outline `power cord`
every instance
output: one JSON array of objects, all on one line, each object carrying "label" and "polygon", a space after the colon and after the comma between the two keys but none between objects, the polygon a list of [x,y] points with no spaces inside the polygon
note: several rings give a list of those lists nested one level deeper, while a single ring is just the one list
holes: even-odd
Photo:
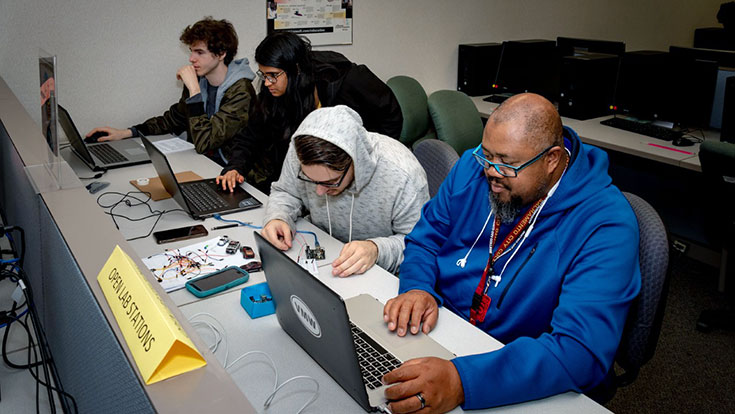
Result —
[{"label": "power cord", "polygon": [[[142,221],[156,216],[155,222],[147,234],[127,239],[125,241],[131,241],[146,238],[150,236],[163,215],[177,211],[187,213],[186,211],[180,208],[168,210],[154,210],[150,205],[151,197],[151,193],[138,191],[130,191],[126,193],[113,191],[100,194],[96,201],[101,208],[110,209],[104,213],[110,216],[118,231],[120,228],[116,218],[117,217],[133,222]],[[136,218],[132,218],[122,214],[115,213],[114,210],[121,205],[131,208],[143,205],[147,207],[150,214],[146,216]],[[103,204],[102,199],[111,195],[121,196],[118,200],[109,204]],[[147,196],[144,200],[132,194],[141,194]]]},{"label": "power cord", "polygon": [[105,174],[106,174],[108,170],[107,169],[103,169],[103,171],[98,173],[91,177],[78,177],[79,179],[86,180],[90,180],[97,179],[101,177]]},{"label": "power cord", "polygon": [[[249,356],[254,355],[263,355],[268,359],[269,365],[274,372],[275,379],[272,392],[267,397],[263,405],[265,409],[269,408],[275,398],[276,394],[285,386],[290,383],[299,380],[308,380],[313,382],[316,386],[312,396],[295,414],[299,414],[318,398],[319,384],[313,377],[303,375],[291,377],[278,385],[278,372],[275,363],[271,357],[265,352],[256,350],[247,352],[239,356],[230,363],[227,362],[229,351],[227,344],[227,339],[224,327],[213,315],[205,312],[201,312],[191,316],[189,320],[192,326],[203,326],[209,329],[213,333],[214,342],[208,347],[214,354],[222,342],[225,348],[225,356],[223,366],[228,372],[236,363]],[[204,315],[216,322],[216,325],[206,320],[200,320]]]}]

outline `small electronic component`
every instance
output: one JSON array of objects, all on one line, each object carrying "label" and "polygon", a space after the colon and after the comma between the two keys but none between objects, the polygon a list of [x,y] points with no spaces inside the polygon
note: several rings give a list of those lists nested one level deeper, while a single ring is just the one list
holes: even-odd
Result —
[{"label": "small electronic component", "polygon": [[320,246],[315,246],[313,249],[307,246],[305,250],[306,259],[324,260],[325,258],[325,249]]},{"label": "small electronic component", "polygon": [[254,296],[250,296],[249,299],[254,303],[264,303],[272,300],[272,297],[269,296],[264,294],[261,294],[259,298],[257,300]]},{"label": "small electronic component", "polygon": [[240,242],[239,242],[235,240],[231,240],[228,245],[226,249],[226,253],[229,254],[233,254],[237,253],[240,247]]},{"label": "small electronic component", "polygon": [[255,256],[254,252],[250,246],[243,245],[242,248],[242,250],[243,258],[247,259],[251,259],[255,257]]}]

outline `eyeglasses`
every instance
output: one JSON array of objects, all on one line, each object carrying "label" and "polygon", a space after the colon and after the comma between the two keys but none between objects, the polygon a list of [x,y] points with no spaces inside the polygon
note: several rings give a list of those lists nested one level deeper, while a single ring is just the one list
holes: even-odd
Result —
[{"label": "eyeglasses", "polygon": [[285,73],[285,71],[281,71],[276,73],[274,72],[269,72],[265,73],[259,70],[256,72],[259,77],[271,83],[276,83],[279,76]]},{"label": "eyeglasses", "polygon": [[517,167],[500,163],[494,163],[488,160],[481,154],[482,148],[481,143],[473,152],[472,154],[477,162],[485,169],[492,167],[501,175],[505,177],[509,177],[513,178],[518,176],[518,172],[531,165],[539,159],[551,149],[557,145],[551,145],[542,151],[529,161]]},{"label": "eyeglasses", "polygon": [[336,180],[322,181],[316,181],[312,180],[306,176],[301,168],[300,169],[298,175],[297,173],[297,178],[302,181],[308,182],[313,184],[331,188],[335,188],[339,187],[342,183],[351,165],[350,163],[346,168],[342,170],[337,170],[342,172],[341,176],[338,179],[338,181],[334,182]]}]

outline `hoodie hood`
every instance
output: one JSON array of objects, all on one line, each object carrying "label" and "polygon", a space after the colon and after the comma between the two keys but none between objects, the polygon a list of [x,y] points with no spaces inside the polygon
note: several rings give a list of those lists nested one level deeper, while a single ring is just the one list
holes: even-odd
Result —
[{"label": "hoodie hood", "polygon": [[606,188],[613,183],[608,173],[609,162],[607,156],[603,151],[593,147],[586,147],[583,151],[580,139],[574,130],[565,126],[563,133],[565,146],[570,153],[569,164],[554,194],[548,201],[540,213],[540,217],[552,215],[561,211],[570,209],[587,200],[594,194]]},{"label": "hoodie hood", "polygon": [[355,177],[353,186],[348,187],[348,191],[359,192],[367,185],[374,173],[378,159],[375,149],[376,138],[363,127],[360,115],[349,107],[342,105],[332,107],[322,108],[311,112],[303,121],[296,131],[293,136],[309,135],[323,139],[337,146],[343,150],[352,158],[355,172]]},{"label": "hoodie hood", "polygon": [[[218,112],[221,101],[226,90],[230,88],[234,83],[243,78],[245,78],[251,81],[255,78],[255,75],[249,66],[249,62],[247,58],[243,58],[241,59],[233,60],[228,66],[228,70],[225,79],[221,85],[219,85],[215,102],[215,108],[214,113]],[[199,80],[200,88],[200,92],[203,102],[207,103],[207,88],[208,82],[205,76],[202,76]]]}]

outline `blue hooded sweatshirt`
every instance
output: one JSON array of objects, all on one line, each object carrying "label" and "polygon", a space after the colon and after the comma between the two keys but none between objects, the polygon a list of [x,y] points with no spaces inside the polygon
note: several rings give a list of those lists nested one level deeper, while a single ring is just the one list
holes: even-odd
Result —
[{"label": "blue hooded sweatshirt", "polygon": [[[509,248],[517,250],[505,269],[499,284],[492,283],[487,293],[491,301],[486,317],[478,327],[506,345],[492,352],[455,358],[453,362],[460,375],[464,392],[463,409],[478,409],[536,399],[568,391],[584,392],[599,384],[606,376],[613,362],[623,330],[629,306],[640,290],[640,276],[638,255],[639,237],[637,221],[630,205],[608,176],[608,158],[602,150],[583,144],[571,129],[564,128],[565,145],[571,153],[569,164],[554,194],[548,199],[527,239]],[[401,267],[399,294],[414,289],[428,291],[443,305],[468,321],[472,298],[489,258],[489,243],[493,217],[471,249],[490,213],[489,186],[481,167],[473,158],[470,151],[466,151],[443,182],[437,195],[423,207],[421,218],[406,239],[405,259]],[[493,252],[519,219],[501,227]],[[511,253],[502,256],[494,265],[495,275],[500,274]],[[466,264],[462,268],[457,261],[466,257]]]}]

